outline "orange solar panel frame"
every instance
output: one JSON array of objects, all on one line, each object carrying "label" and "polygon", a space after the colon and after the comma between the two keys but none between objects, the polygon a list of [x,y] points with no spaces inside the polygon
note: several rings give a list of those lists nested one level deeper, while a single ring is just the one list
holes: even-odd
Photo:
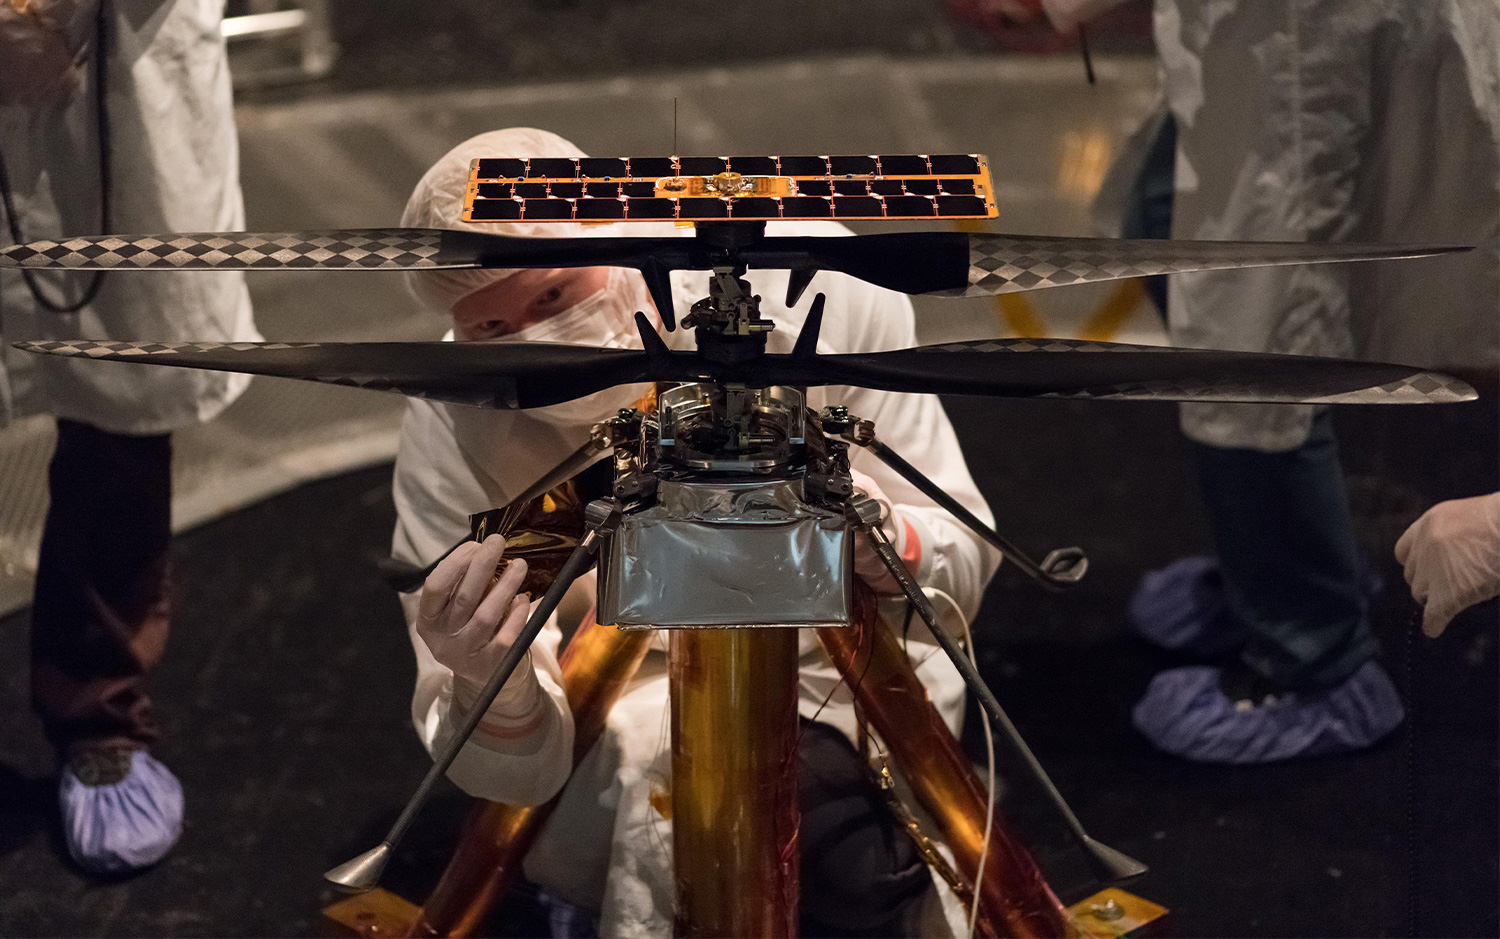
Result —
[{"label": "orange solar panel frame", "polygon": [[987,159],[979,154],[904,155],[477,159],[472,163],[463,212],[465,222],[526,221],[589,222],[672,221],[685,224],[701,221],[956,219],[994,218],[998,214]]}]

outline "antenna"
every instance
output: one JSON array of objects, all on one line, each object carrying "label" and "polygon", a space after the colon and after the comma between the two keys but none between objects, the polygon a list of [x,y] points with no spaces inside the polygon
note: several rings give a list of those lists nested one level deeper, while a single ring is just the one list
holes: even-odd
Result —
[{"label": "antenna", "polygon": [[1087,84],[1092,85],[1097,83],[1084,26],[1080,23],[1077,28],[1080,49],[1086,74]]},{"label": "antenna", "polygon": [[672,154],[675,160],[678,153],[678,99],[676,95],[673,98],[673,133]]}]

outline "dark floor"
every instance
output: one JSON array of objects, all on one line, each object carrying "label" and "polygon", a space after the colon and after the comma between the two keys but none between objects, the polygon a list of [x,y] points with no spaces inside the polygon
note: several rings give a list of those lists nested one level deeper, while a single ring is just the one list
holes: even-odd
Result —
[{"label": "dark floor", "polygon": [[[1339,415],[1361,528],[1388,586],[1376,613],[1388,666],[1407,694],[1412,719],[1401,733],[1366,754],[1283,766],[1229,769],[1190,765],[1155,753],[1130,729],[1127,711],[1153,672],[1174,661],[1126,635],[1120,610],[1141,571],[1206,545],[1192,480],[1184,471],[1172,408],[1078,403],[951,404],[950,410],[1004,531],[1033,550],[1077,542],[1089,550],[1094,569],[1074,595],[1040,595],[1008,572],[998,578],[980,624],[984,673],[1092,834],[1152,865],[1134,890],[1173,909],[1173,933],[1182,936],[1405,935],[1492,936],[1497,934],[1497,720],[1496,615],[1493,603],[1461,619],[1437,642],[1409,638],[1414,609],[1388,550],[1401,529],[1426,503],[1496,487],[1496,399],[1490,392],[1481,404],[1447,408],[1345,409]],[[59,858],[49,754],[25,705],[25,613],[0,624],[0,783],[0,936],[307,935],[328,895],[319,873],[376,842],[427,765],[406,718],[414,666],[394,598],[373,573],[393,522],[386,467],[303,487],[178,539],[179,624],[156,690],[168,732],[156,752],[181,776],[189,799],[187,830],[177,850],[159,867],[124,883],[91,884]],[[465,799],[448,788],[392,863],[387,885],[420,900],[443,863]],[[1079,895],[1076,864],[1030,816],[1019,793],[1010,808],[1037,843],[1061,892]],[[523,896],[510,904],[509,936],[540,930]]]}]

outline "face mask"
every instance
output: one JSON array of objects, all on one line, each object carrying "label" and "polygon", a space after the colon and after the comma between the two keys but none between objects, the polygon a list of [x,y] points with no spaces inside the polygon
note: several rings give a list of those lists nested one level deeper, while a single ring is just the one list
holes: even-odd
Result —
[{"label": "face mask", "polygon": [[[640,345],[633,317],[636,310],[649,310],[649,295],[640,276],[629,276],[624,269],[612,268],[607,286],[561,313],[506,336],[505,341],[558,342],[614,348],[636,348]],[[577,399],[546,407],[528,409],[524,413],[531,418],[558,425],[588,425],[611,416],[619,408],[628,406],[642,394],[636,386],[622,386],[603,390]]]},{"label": "face mask", "polygon": [[608,281],[604,287],[563,312],[501,337],[503,341],[534,342],[554,342],[622,348],[628,344],[625,340],[635,333],[633,314],[638,308],[636,294],[622,269],[610,268]]}]

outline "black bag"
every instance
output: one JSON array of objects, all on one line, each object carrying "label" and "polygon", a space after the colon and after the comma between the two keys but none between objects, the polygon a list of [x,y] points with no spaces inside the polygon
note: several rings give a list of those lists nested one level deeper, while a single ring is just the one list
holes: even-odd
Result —
[{"label": "black bag", "polygon": [[843,733],[828,725],[804,720],[798,748],[798,787],[802,818],[800,827],[801,905],[803,936],[894,936],[903,934],[903,915],[932,883],[928,867],[909,836],[898,825],[864,761]]}]

